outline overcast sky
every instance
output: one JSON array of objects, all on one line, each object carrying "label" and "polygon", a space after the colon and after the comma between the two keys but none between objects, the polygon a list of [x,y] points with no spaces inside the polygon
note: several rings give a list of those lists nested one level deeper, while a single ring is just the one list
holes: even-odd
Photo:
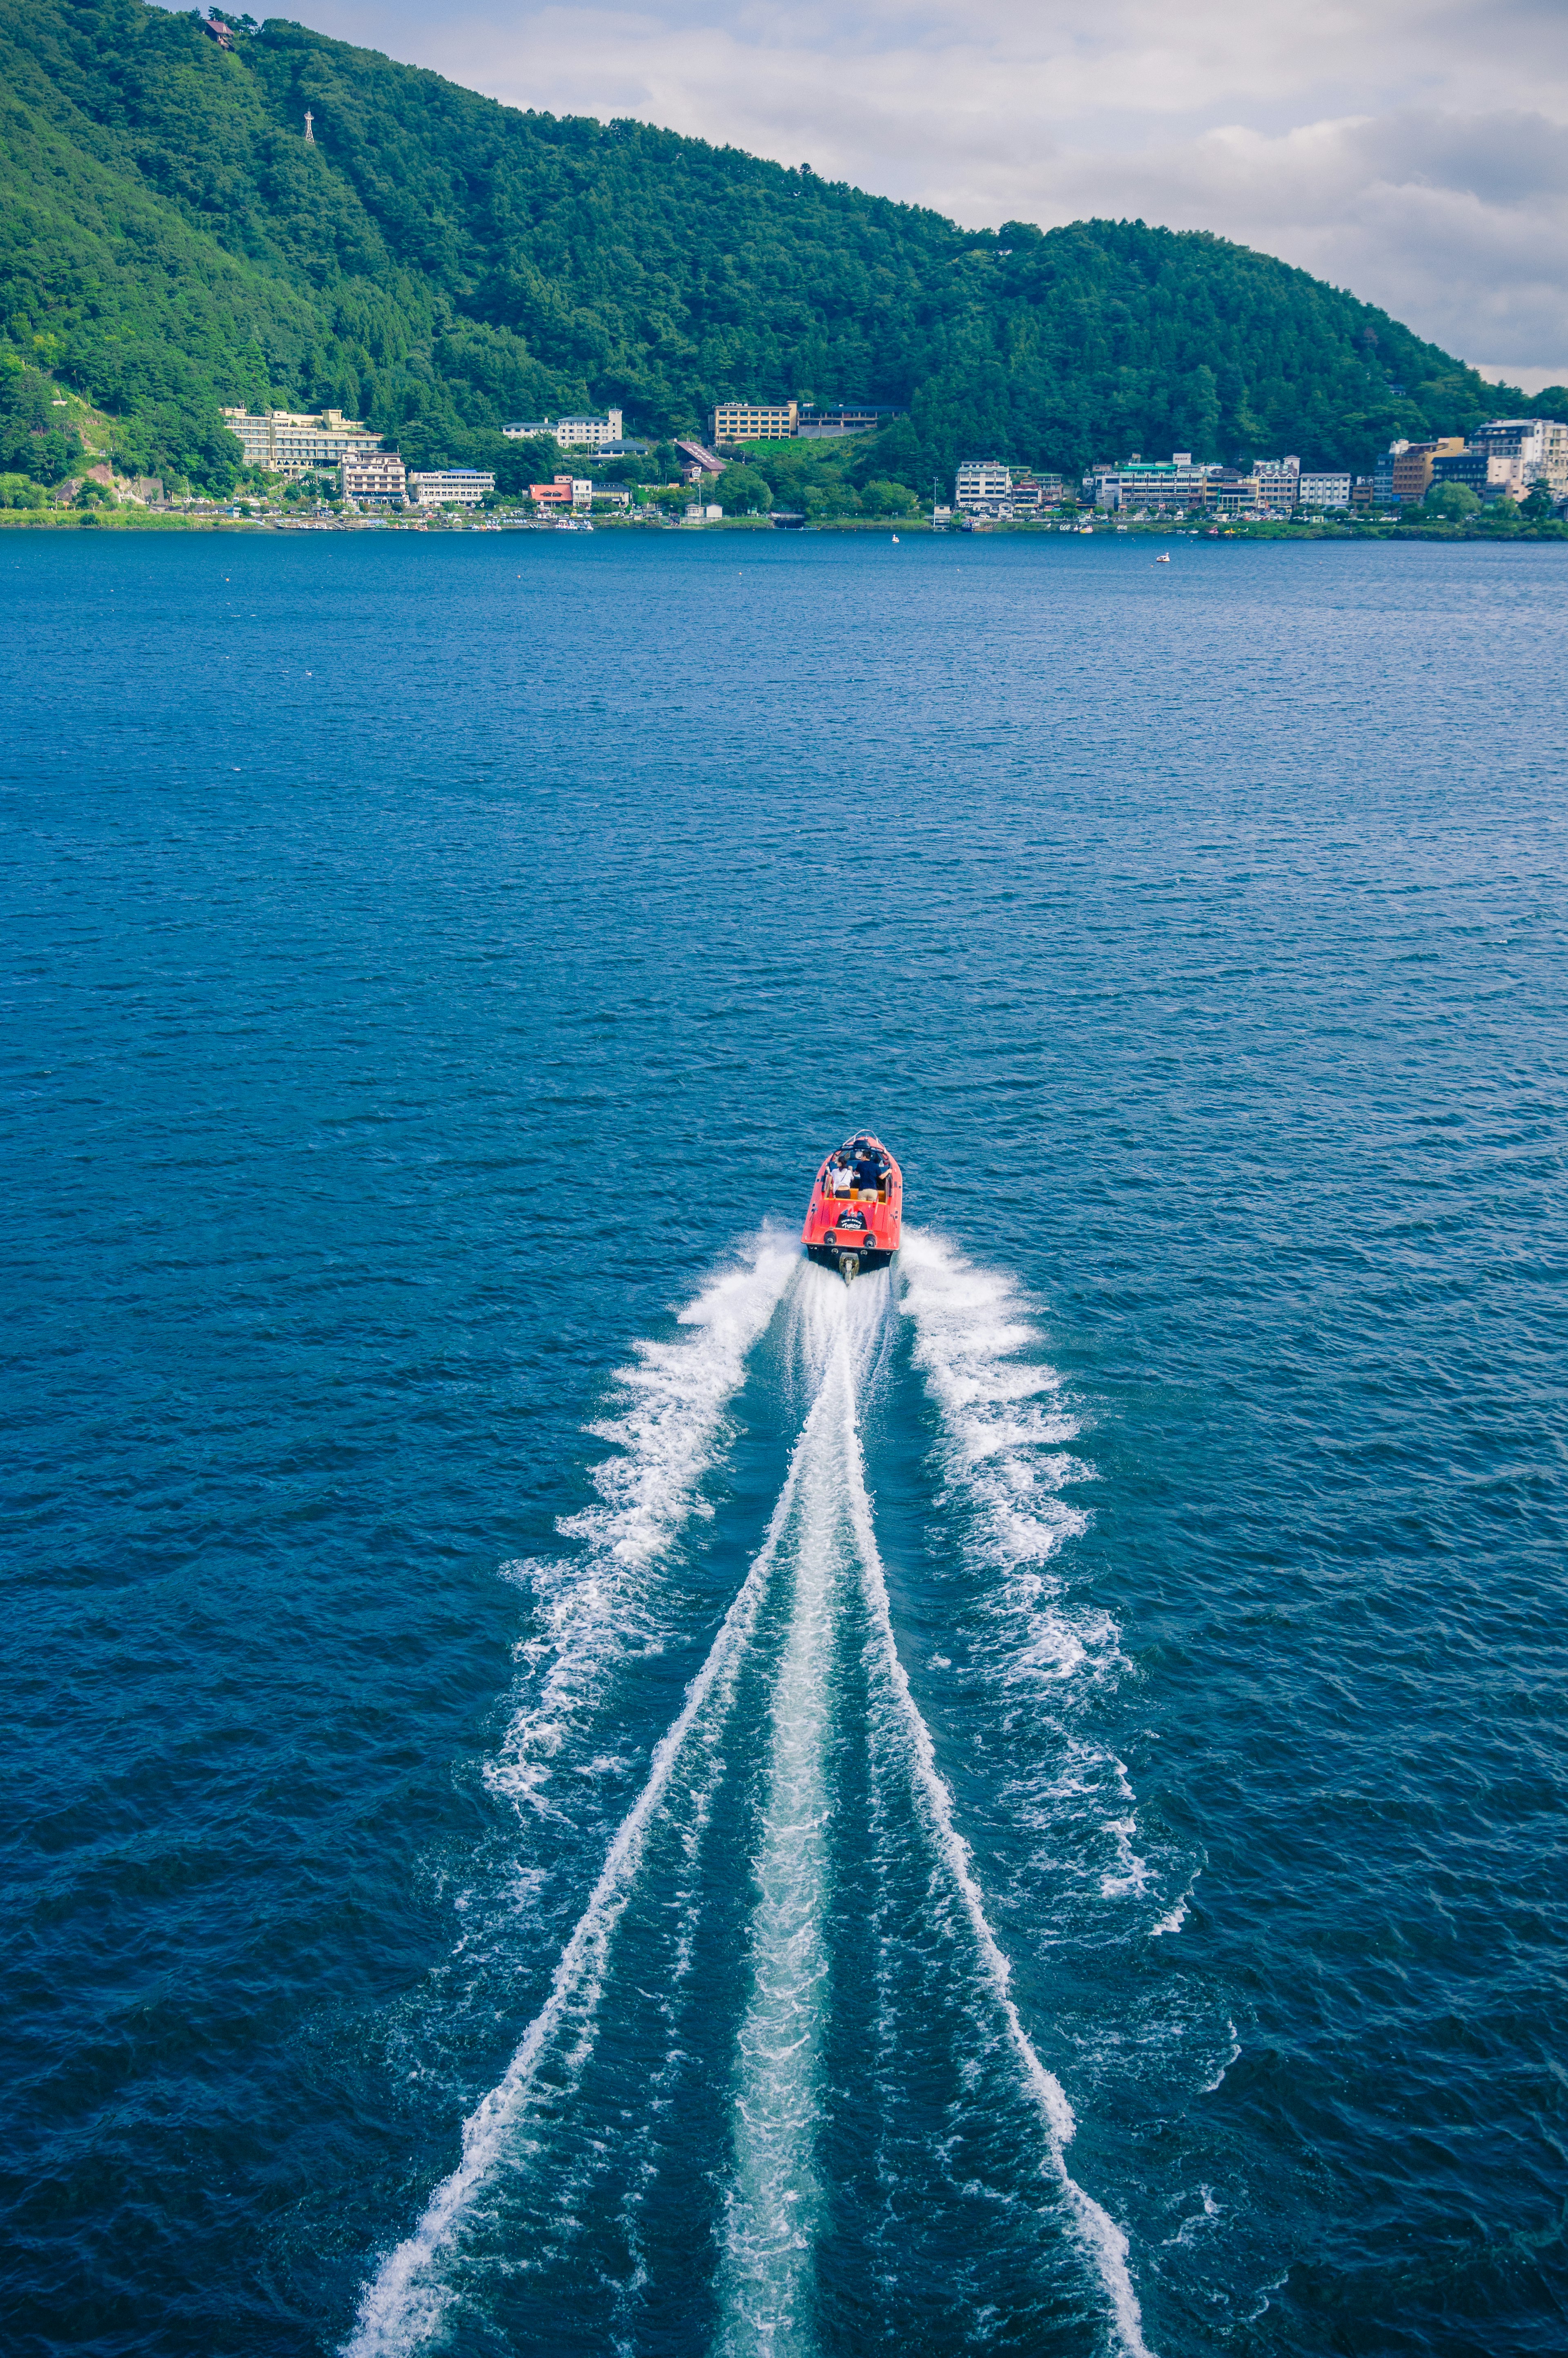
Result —
[{"label": "overcast sky", "polygon": [[937,208],[972,227],[1020,217],[1049,226],[1094,212],[1214,230],[1299,265],[1381,306],[1450,351],[1530,390],[1568,380],[1568,0],[803,0],[794,8],[668,0],[631,10],[476,0],[294,0],[301,19],[522,106],[646,120]]}]

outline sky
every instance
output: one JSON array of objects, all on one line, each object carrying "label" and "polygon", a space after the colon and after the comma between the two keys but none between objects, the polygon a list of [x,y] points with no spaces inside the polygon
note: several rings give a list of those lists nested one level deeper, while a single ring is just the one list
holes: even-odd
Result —
[{"label": "sky", "polygon": [[1568,0],[802,0],[793,8],[672,0],[628,9],[492,0],[294,0],[300,16],[322,31],[379,49],[522,107],[644,120],[940,210],[971,229],[1019,218],[1047,227],[1094,213],[1214,231],[1295,264],[1374,303],[1490,375],[1533,391],[1568,380]]}]

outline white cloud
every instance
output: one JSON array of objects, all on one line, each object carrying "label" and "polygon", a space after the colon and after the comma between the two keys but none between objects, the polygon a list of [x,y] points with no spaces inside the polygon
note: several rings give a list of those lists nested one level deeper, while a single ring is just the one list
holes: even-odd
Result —
[{"label": "white cloud", "polygon": [[806,0],[786,17],[751,0],[720,13],[707,0],[662,0],[635,10],[551,5],[443,7],[438,0],[317,0],[309,16],[322,30],[383,49],[521,106],[643,119],[942,209],[969,226],[1019,217],[1050,225],[1094,211],[1221,232],[1351,288],[1462,356],[1486,352],[1490,367],[1543,382],[1568,381],[1568,18],[1559,0],[1325,0],[1310,17],[1278,0],[1112,0],[1094,8],[1082,0]]}]

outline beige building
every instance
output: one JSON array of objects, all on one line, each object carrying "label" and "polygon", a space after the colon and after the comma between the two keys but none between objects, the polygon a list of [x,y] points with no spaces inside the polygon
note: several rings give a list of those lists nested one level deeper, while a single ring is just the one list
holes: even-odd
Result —
[{"label": "beige building", "polygon": [[339,467],[346,456],[379,449],[380,436],[359,421],[345,418],[340,411],[330,408],[316,415],[278,411],[251,413],[236,408],[224,408],[222,414],[229,429],[242,444],[245,462],[296,481],[317,468]]},{"label": "beige building", "polygon": [[1291,454],[1280,458],[1255,460],[1251,471],[1257,485],[1259,504],[1261,508],[1289,515],[1297,505],[1300,478],[1299,456]]},{"label": "beige building", "polygon": [[713,412],[711,442],[716,446],[795,438],[799,426],[799,405],[793,399],[785,403],[769,404],[733,402],[717,405]]}]

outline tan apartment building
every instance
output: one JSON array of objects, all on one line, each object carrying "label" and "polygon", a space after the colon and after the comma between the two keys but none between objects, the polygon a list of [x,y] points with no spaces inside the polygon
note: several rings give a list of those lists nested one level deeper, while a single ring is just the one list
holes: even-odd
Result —
[{"label": "tan apartment building", "polygon": [[793,399],[784,403],[762,404],[738,401],[716,405],[712,416],[711,442],[715,447],[796,438],[799,427],[799,404]]},{"label": "tan apartment building", "polygon": [[318,467],[339,467],[345,456],[379,449],[380,436],[359,421],[348,419],[334,408],[315,415],[277,411],[256,413],[227,407],[222,411],[226,426],[241,443],[245,462],[296,481]]},{"label": "tan apartment building", "polygon": [[1467,444],[1462,436],[1413,444],[1393,454],[1391,472],[1392,497],[1401,503],[1422,500],[1433,483],[1434,458],[1465,452]]}]

